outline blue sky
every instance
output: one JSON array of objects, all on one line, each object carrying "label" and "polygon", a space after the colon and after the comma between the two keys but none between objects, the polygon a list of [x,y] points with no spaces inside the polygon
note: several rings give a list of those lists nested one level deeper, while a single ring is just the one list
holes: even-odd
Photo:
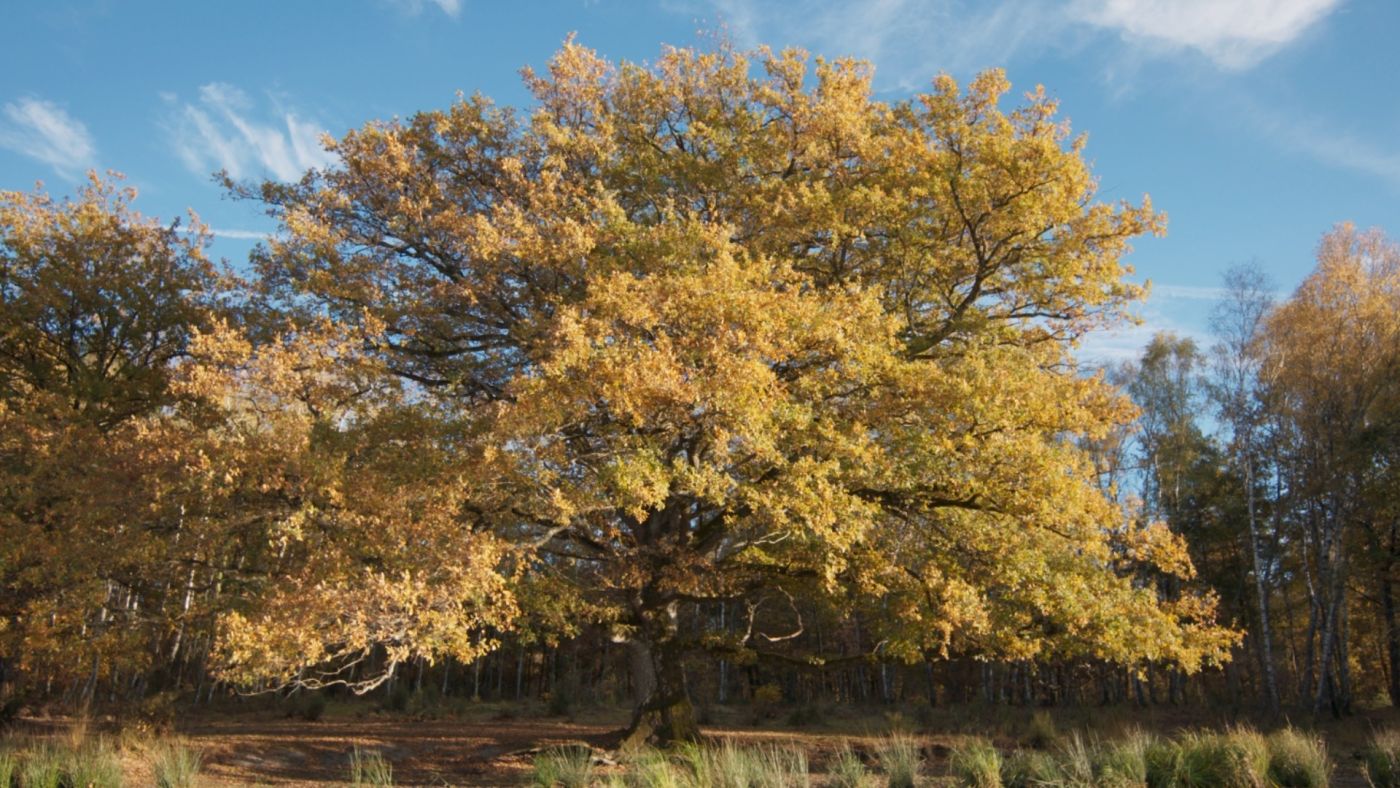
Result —
[{"label": "blue sky", "polygon": [[821,55],[858,55],[876,63],[876,88],[890,100],[921,90],[939,70],[963,79],[985,67],[1003,66],[1018,89],[1044,84],[1079,131],[1086,132],[1103,199],[1137,199],[1147,192],[1170,219],[1166,238],[1141,240],[1130,260],[1155,293],[1140,310],[1145,326],[1092,340],[1084,353],[1097,359],[1130,356],[1158,328],[1206,337],[1206,318],[1224,267],[1258,259],[1286,294],[1310,270],[1316,240],[1343,219],[1400,232],[1400,60],[1400,4],[1389,0],[876,0],[849,2],[749,0],[518,0],[397,0],[207,3],[10,0],[0,29],[0,189],[29,189],[41,179],[53,193],[69,193],[88,167],[123,171],[140,192],[140,210],[168,219],[193,207],[219,234],[214,253],[237,261],[270,226],[254,205],[228,201],[208,175],[223,166],[241,177],[293,177],[304,168],[328,163],[316,140],[322,131],[338,134],[369,120],[445,106],[461,91],[486,93],[501,103],[525,103],[518,68],[542,65],[570,32],[611,59],[647,60],[664,44],[686,45],[720,28],[741,44],[799,45]]}]

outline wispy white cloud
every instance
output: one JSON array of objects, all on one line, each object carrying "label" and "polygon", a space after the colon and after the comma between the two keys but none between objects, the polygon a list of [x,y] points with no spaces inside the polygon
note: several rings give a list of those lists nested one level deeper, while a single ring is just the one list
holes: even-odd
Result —
[{"label": "wispy white cloud", "polygon": [[228,239],[247,240],[263,240],[271,237],[271,233],[237,229],[210,228],[210,233],[216,237]]},{"label": "wispy white cloud", "polygon": [[1228,291],[1220,287],[1161,284],[1153,282],[1148,296],[1150,301],[1156,301],[1177,299],[1194,300],[1218,301],[1226,297]]},{"label": "wispy white cloud", "polygon": [[1111,61],[1132,60],[1189,49],[1199,51],[1222,68],[1244,70],[1297,39],[1339,5],[1342,0],[999,0],[990,3],[965,0],[801,0],[779,3],[768,0],[671,0],[675,9],[712,11],[740,44],[792,43],[826,54],[851,54],[877,63],[881,85],[906,89],[941,70],[964,72],[1007,64],[1015,57],[1053,48],[1079,50],[1103,33],[1118,33],[1126,45]]},{"label": "wispy white cloud", "polygon": [[1204,54],[1221,67],[1229,69],[1249,68],[1295,40],[1339,5],[1341,0],[1076,0],[1069,7],[1070,15],[1079,22],[1118,31],[1126,38],[1148,43],[1165,50],[1193,49]]},{"label": "wispy white cloud", "polygon": [[223,169],[235,178],[267,174],[282,180],[297,180],[307,169],[327,167],[334,162],[334,157],[323,149],[319,139],[324,132],[317,124],[304,120],[294,111],[285,108],[274,100],[270,111],[261,111],[241,89],[225,83],[211,83],[201,87],[196,102],[182,102],[167,93],[163,98],[175,108],[167,120],[178,157],[195,173],[203,175]]},{"label": "wispy white cloud", "polygon": [[388,0],[389,4],[395,7],[404,13],[417,16],[428,6],[434,6],[449,17],[456,18],[460,15],[462,5],[461,0]]},{"label": "wispy white cloud", "polygon": [[881,86],[905,89],[924,83],[940,71],[971,71],[1004,64],[1019,52],[1050,45],[1056,33],[1063,32],[1069,20],[1061,5],[1018,0],[981,4],[952,0],[846,0],[839,2],[811,0],[780,4],[761,0],[704,0],[703,5],[711,9],[738,42],[749,47],[758,43],[795,44],[826,55],[854,55],[877,64]]},{"label": "wispy white cloud", "polygon": [[1384,181],[1394,188],[1400,188],[1400,149],[1383,145],[1345,129],[1337,128],[1326,122],[1308,116],[1305,112],[1283,115],[1258,103],[1243,101],[1246,117],[1257,126],[1262,136],[1289,150],[1305,155],[1324,164],[1349,170]]},{"label": "wispy white cloud", "polygon": [[[217,238],[236,240],[264,240],[272,237],[272,233],[252,230],[216,228],[205,228],[209,234]],[[194,228],[187,227],[183,231],[191,235],[195,232]]]},{"label": "wispy white cloud", "polygon": [[96,147],[86,126],[55,103],[42,99],[27,97],[14,102],[4,104],[0,124],[0,146],[23,154],[51,166],[63,177],[73,178],[95,165]]},{"label": "wispy white cloud", "polygon": [[1161,310],[1153,308],[1144,311],[1139,324],[1125,326],[1110,330],[1096,332],[1085,337],[1075,354],[1082,364],[1100,366],[1125,361],[1139,360],[1147,346],[1156,334],[1166,332],[1193,340],[1200,349],[1208,349],[1213,341],[1207,331],[1168,316]]},{"label": "wispy white cloud", "polygon": [[1084,339],[1076,355],[1082,363],[1093,366],[1140,359],[1145,347],[1157,333],[1166,332],[1192,339],[1202,349],[1209,348],[1214,341],[1205,328],[1210,310],[1227,295],[1224,287],[1166,284],[1153,282],[1146,301],[1136,309],[1141,322],[1091,334]]}]

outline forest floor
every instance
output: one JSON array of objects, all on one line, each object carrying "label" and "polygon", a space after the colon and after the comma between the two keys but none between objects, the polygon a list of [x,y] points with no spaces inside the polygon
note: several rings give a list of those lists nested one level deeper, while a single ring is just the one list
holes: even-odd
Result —
[{"label": "forest floor", "polygon": [[[602,708],[586,709],[567,716],[549,716],[540,704],[466,704],[447,712],[385,712],[367,703],[332,703],[318,720],[308,721],[275,709],[204,711],[179,716],[173,735],[204,752],[200,786],[319,786],[345,784],[354,747],[381,753],[393,766],[395,785],[456,786],[501,786],[529,784],[534,755],[545,748],[580,743],[602,748],[627,719],[624,710]],[[910,730],[920,740],[925,756],[924,772],[935,786],[945,784],[950,750],[974,736],[986,737],[1005,750],[1025,745],[1031,709],[975,706],[921,710],[915,708],[840,708],[800,714],[789,708],[758,711],[744,706],[706,709],[705,735],[716,740],[731,738],[745,745],[773,744],[805,749],[817,784],[826,763],[845,745],[859,752],[873,752],[890,729]],[[1167,734],[1190,728],[1251,724],[1265,732],[1275,726],[1230,715],[1175,708],[1091,707],[1052,710],[1056,732],[1062,738],[1076,731],[1087,738],[1110,739],[1137,728]],[[1365,786],[1355,757],[1376,728],[1400,727],[1400,715],[1387,708],[1341,720],[1296,725],[1317,730],[1326,740],[1336,768],[1334,786]],[[155,780],[134,746],[125,762],[128,785],[150,785]],[[62,730],[65,720],[28,720],[30,732]]]}]

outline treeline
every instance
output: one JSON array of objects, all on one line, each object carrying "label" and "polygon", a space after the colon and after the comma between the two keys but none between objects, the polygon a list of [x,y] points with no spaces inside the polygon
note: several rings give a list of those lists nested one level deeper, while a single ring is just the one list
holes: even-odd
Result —
[{"label": "treeline", "polygon": [[1214,342],[1208,348],[1175,336],[1156,336],[1139,361],[1113,371],[1142,410],[1133,427],[1096,449],[1108,480],[1142,495],[1149,513],[1163,518],[1188,540],[1200,578],[1222,594],[1222,611],[1248,633],[1240,653],[1224,670],[1231,694],[1251,693],[1267,708],[1288,704],[1342,715],[1359,704],[1400,703],[1400,632],[1397,628],[1394,591],[1400,506],[1400,410],[1400,249],[1381,233],[1340,225],[1319,242],[1316,268],[1290,296],[1274,304],[1267,278],[1257,266],[1231,269],[1213,319]]},{"label": "treeline", "polygon": [[570,41],[542,74],[525,75],[538,105],[526,117],[477,97],[402,121],[369,124],[329,144],[338,164],[292,183],[225,184],[269,211],[280,228],[243,266],[214,265],[202,226],[162,225],[133,213],[130,193],[98,177],[71,201],[7,191],[0,201],[0,680],[6,702],[129,703],[176,696],[201,702],[259,690],[631,701],[635,737],[692,738],[698,704],[745,702],[1242,703],[1347,710],[1396,685],[1393,601],[1396,254],[1384,237],[1341,228],[1323,240],[1317,273],[1277,307],[1253,274],[1232,273],[1214,350],[1161,336],[1135,366],[1087,375],[1073,357],[1083,335],[1121,320],[1141,294],[1120,262],[1131,238],[1163,228],[1150,204],[1100,204],[1081,148],[1043,92],[1004,112],[1000,71],[888,105],[871,97],[868,66],[851,60],[810,64],[804,53],[669,50],[653,65],[611,64]]}]

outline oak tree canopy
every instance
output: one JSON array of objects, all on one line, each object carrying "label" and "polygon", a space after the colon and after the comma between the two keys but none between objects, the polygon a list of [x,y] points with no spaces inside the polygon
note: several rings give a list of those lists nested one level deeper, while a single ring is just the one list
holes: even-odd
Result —
[{"label": "oak tree canopy", "polygon": [[[414,391],[406,405],[432,414],[457,465],[460,508],[437,526],[460,534],[489,533],[511,545],[510,567],[582,618],[606,622],[636,653],[637,731],[693,736],[682,666],[690,652],[780,653],[783,639],[804,626],[791,599],[799,595],[881,610],[881,649],[891,655],[1084,656],[1126,662],[1166,660],[1191,671],[1221,656],[1234,637],[1214,624],[1210,598],[1186,593],[1168,602],[1133,577],[1139,565],[1187,579],[1193,570],[1177,537],[1120,511],[1101,494],[1075,441],[1130,417],[1125,401],[1097,377],[1078,374],[1070,352],[1084,332],[1120,321],[1140,289],[1124,280],[1129,239],[1164,228],[1150,204],[1097,202],[1095,180],[1054,101],[1038,88],[1013,110],[1000,107],[1010,85],[1000,71],[986,72],[962,89],[946,75],[914,98],[889,104],[871,96],[871,67],[859,61],[811,59],[802,52],[666,49],[654,64],[610,63],[570,40],[542,73],[523,72],[537,105],[518,111],[477,96],[405,119],[371,123],[329,144],[341,164],[293,183],[233,187],[266,203],[283,230],[257,257],[268,298],[305,319],[328,319],[355,336],[370,357]],[[682,606],[738,601],[748,617],[738,630],[700,633],[677,626]],[[243,622],[252,628],[280,626],[268,617]]]}]

